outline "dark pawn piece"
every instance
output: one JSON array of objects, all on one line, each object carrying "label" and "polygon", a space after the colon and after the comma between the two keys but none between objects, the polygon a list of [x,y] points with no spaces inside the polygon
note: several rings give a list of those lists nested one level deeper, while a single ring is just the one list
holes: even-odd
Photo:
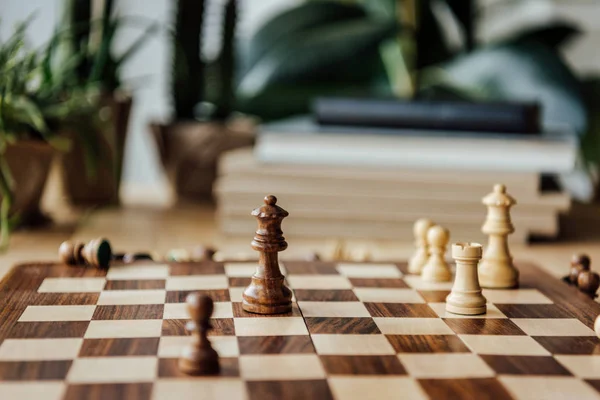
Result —
[{"label": "dark pawn piece", "polygon": [[207,335],[208,331],[212,328],[210,322],[210,318],[213,312],[213,302],[211,298],[196,292],[188,295],[186,301],[191,320],[186,324],[186,329],[192,333],[192,342],[189,346],[185,348],[179,361],[179,367],[182,372],[191,375],[214,375],[219,373],[220,369],[218,353],[212,347]]},{"label": "dark pawn piece", "polygon": [[257,269],[251,279],[251,283],[245,290],[243,294],[243,309],[249,312],[261,314],[276,314],[290,312],[292,308],[292,292],[284,283],[284,277],[280,270],[278,262],[278,252],[285,250],[287,246],[281,227],[282,220],[289,215],[287,211],[276,205],[277,200],[275,196],[269,195],[264,198],[265,205],[254,210],[251,214],[258,219],[258,229],[251,244],[253,249],[259,252],[259,259]]},{"label": "dark pawn piece", "polygon": [[85,245],[80,242],[64,241],[59,248],[59,257],[62,262],[71,265],[80,265],[84,264],[98,268],[107,268],[110,264],[112,257],[112,250],[109,242],[105,239],[101,238],[97,238],[92,240]]},{"label": "dark pawn piece", "polygon": [[201,246],[197,246],[193,249],[192,254],[192,258],[193,260],[202,261],[212,261],[216,252],[215,248],[209,247]]},{"label": "dark pawn piece", "polygon": [[583,254],[574,254],[571,260],[571,265],[569,275],[569,282],[572,284],[578,284],[578,277],[581,271],[588,271],[590,268],[590,259],[587,255]]},{"label": "dark pawn piece", "polygon": [[597,273],[592,271],[587,270],[583,271],[579,274],[577,283],[579,290],[587,294],[592,298],[596,298],[596,293],[600,285],[600,277]]}]

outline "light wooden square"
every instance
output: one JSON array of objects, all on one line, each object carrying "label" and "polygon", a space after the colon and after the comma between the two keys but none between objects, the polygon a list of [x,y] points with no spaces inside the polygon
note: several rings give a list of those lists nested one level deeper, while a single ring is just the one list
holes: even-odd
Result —
[{"label": "light wooden square", "polygon": [[234,323],[236,336],[278,336],[301,335],[309,335],[306,326],[302,317],[271,317],[269,318],[235,318]]},{"label": "light wooden square", "polygon": [[428,303],[429,307],[433,309],[439,317],[444,318],[462,318],[475,319],[473,318],[482,319],[480,318],[488,319],[507,318],[507,316],[500,311],[496,306],[490,303],[487,304],[487,310],[485,314],[477,315],[462,315],[451,313],[446,311],[446,303]]},{"label": "light wooden square", "polygon": [[39,293],[73,293],[96,292],[102,291],[107,280],[103,277],[89,277],[87,278],[45,278],[38,290]]},{"label": "light wooden square", "polygon": [[225,274],[229,277],[238,277],[247,278],[252,276],[256,271],[258,263],[256,262],[251,262],[247,263],[224,263]]},{"label": "light wooden square", "polygon": [[160,337],[162,328],[162,320],[155,319],[157,320],[101,320],[91,321],[84,336],[86,338],[131,338],[154,337]]},{"label": "light wooden square", "polygon": [[230,298],[231,302],[242,302],[243,300],[243,292],[244,292],[246,288],[244,287],[230,287],[229,290]]},{"label": "light wooden square", "polygon": [[384,335],[374,334],[367,335],[351,334],[346,335],[330,334],[313,334],[311,336],[317,353],[325,355],[378,355],[395,354],[395,351]]},{"label": "light wooden square", "polygon": [[87,321],[92,319],[96,305],[53,305],[51,306],[28,306],[21,315],[18,321],[20,322],[65,321]]},{"label": "light wooden square", "polygon": [[412,288],[418,290],[427,290],[431,291],[440,290],[451,290],[453,285],[453,281],[445,282],[428,282],[423,280],[420,275],[404,275],[403,280]]},{"label": "light wooden square", "polygon": [[[192,336],[164,336],[160,338],[158,353],[159,358],[176,358],[180,357],[184,348],[192,342],[193,338]],[[220,357],[235,357],[239,355],[239,348],[236,336],[211,336],[210,340],[212,347],[216,350]]]},{"label": "light wooden square", "polygon": [[0,361],[33,361],[56,360],[67,360],[75,358],[78,354],[84,339],[76,338],[49,338],[47,339],[5,339],[0,346]]},{"label": "light wooden square", "polygon": [[97,357],[81,358],[75,359],[68,373],[66,380],[71,383],[116,383],[139,382],[152,382],[156,377],[158,369],[158,358],[145,356],[143,357]]},{"label": "light wooden square", "polygon": [[508,390],[511,395],[517,400],[563,399],[592,400],[598,400],[598,394],[593,388],[577,378],[557,376],[499,376],[498,379]]},{"label": "light wooden square", "polygon": [[298,305],[304,317],[371,317],[365,306],[362,302],[323,302],[301,301]]},{"label": "light wooden square", "polygon": [[441,335],[448,334],[453,335],[454,333],[441,319],[435,318],[385,318],[375,317],[373,319],[380,330],[384,334],[407,335]]},{"label": "light wooden square", "polygon": [[334,376],[329,378],[328,381],[334,396],[338,400],[375,399],[380,400],[396,400],[400,398],[419,400],[429,399],[418,383],[413,379],[409,377],[391,376],[379,376],[375,377],[361,376]]},{"label": "light wooden square", "polygon": [[529,336],[507,335],[459,335],[460,338],[474,353],[492,355],[536,356],[546,356],[551,354],[546,349]]},{"label": "light wooden square", "polygon": [[179,399],[208,400],[247,400],[247,391],[244,383],[240,378],[210,377],[203,377],[201,378],[180,379],[172,380],[159,380],[154,383],[152,400],[168,400]]},{"label": "light wooden square", "polygon": [[317,379],[325,378],[325,372],[319,358],[316,354],[295,354],[291,355],[283,354],[275,354],[271,355],[246,355],[240,356],[239,360],[240,374],[246,380],[263,380],[267,381],[278,380],[294,380]]},{"label": "light wooden square", "polygon": [[165,302],[166,292],[165,290],[111,290],[109,291],[103,291],[100,295],[97,304],[100,305],[132,305],[155,304],[162,304]]},{"label": "light wooden square", "polygon": [[[190,317],[186,303],[168,303],[164,305],[163,319],[189,319]],[[213,313],[211,318],[233,318],[232,302],[213,302],[214,306]]]},{"label": "light wooden square", "polygon": [[536,289],[483,289],[483,294],[489,303],[506,304],[551,304],[554,302]]},{"label": "light wooden square", "polygon": [[351,264],[337,263],[337,269],[340,274],[350,278],[401,278],[403,275],[394,264]]},{"label": "light wooden square", "polygon": [[432,354],[399,354],[398,357],[409,373],[409,375],[418,378],[477,378],[492,377],[496,374],[484,361],[475,354],[463,353],[436,353]]},{"label": "light wooden square", "polygon": [[353,290],[357,297],[363,302],[397,303],[425,303],[425,301],[414,289],[382,288],[354,288]]},{"label": "light wooden square", "polygon": [[61,400],[66,389],[66,385],[62,382],[56,381],[39,382],[29,381],[21,382],[0,382],[0,399],[13,400],[17,399],[28,400]]},{"label": "light wooden square", "polygon": [[109,269],[106,278],[109,280],[140,280],[163,279],[167,278],[169,275],[169,266],[167,265],[143,264],[137,263],[134,265],[114,266]]},{"label": "light wooden square", "polygon": [[513,322],[526,333],[531,336],[596,336],[594,331],[577,319],[553,319],[533,318],[531,319],[512,319]]},{"label": "light wooden square", "polygon": [[600,356],[596,355],[555,355],[554,358],[566,367],[574,375],[584,379],[600,379]]},{"label": "light wooden square", "polygon": [[203,290],[226,289],[228,288],[228,280],[226,275],[217,274],[215,275],[207,275],[185,276],[173,276],[166,279],[166,290]]},{"label": "light wooden square", "polygon": [[287,277],[287,279],[291,287],[295,289],[320,289],[325,290],[346,289],[350,289],[353,287],[347,277],[336,275],[292,275]]}]

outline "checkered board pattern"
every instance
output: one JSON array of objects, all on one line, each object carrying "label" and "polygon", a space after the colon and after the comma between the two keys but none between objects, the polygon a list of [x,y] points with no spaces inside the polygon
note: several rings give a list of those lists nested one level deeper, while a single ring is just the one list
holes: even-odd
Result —
[{"label": "checkered board pattern", "polygon": [[[600,305],[534,266],[521,266],[521,287],[516,290],[483,291],[489,302],[487,315],[466,317],[445,313],[444,300],[452,285],[448,283],[431,284],[406,273],[406,263],[354,264],[318,262],[284,262],[281,266],[294,293],[293,312],[284,315],[262,316],[247,313],[241,309],[241,294],[255,268],[255,263],[219,263],[215,262],[163,264],[143,263],[111,267],[108,271],[53,264],[29,264],[16,267],[0,285],[0,399],[54,400],[65,399],[315,399],[510,399],[600,399],[600,342],[591,328]],[[180,352],[190,339],[184,327],[188,317],[184,302],[189,291],[202,291],[215,301],[211,342],[220,355],[222,374],[215,377],[190,377],[178,372],[177,362]]]}]

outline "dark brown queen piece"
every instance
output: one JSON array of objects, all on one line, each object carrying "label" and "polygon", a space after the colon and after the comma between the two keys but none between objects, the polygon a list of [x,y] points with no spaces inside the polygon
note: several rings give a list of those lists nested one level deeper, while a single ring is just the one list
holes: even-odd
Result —
[{"label": "dark brown queen piece", "polygon": [[257,269],[252,278],[251,283],[245,290],[243,294],[243,309],[249,312],[261,314],[276,314],[290,312],[292,308],[292,294],[290,289],[285,286],[284,279],[278,264],[278,252],[285,250],[287,246],[281,227],[282,220],[290,214],[276,204],[277,200],[275,196],[269,195],[264,198],[265,205],[254,210],[251,215],[255,216],[258,221],[258,229],[251,244],[253,249],[259,252],[259,259]]}]

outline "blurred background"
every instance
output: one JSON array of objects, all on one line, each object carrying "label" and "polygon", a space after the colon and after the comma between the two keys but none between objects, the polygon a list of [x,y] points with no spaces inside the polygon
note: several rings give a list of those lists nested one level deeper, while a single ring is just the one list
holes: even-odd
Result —
[{"label": "blurred background", "polygon": [[251,235],[255,223],[247,214],[268,191],[277,194],[284,206],[295,211],[285,233],[306,236],[411,240],[413,220],[426,215],[450,228],[457,238],[478,239],[485,211],[480,201],[496,182],[504,182],[520,204],[515,210],[518,229],[512,240],[523,243],[534,238],[554,239],[561,236],[560,216],[568,215],[573,201],[591,203],[597,195],[597,166],[600,159],[600,100],[598,74],[600,67],[600,3],[590,0],[365,0],[361,1],[227,0],[27,0],[0,0],[0,134],[3,244],[14,227],[56,219],[65,205],[81,210],[134,205],[216,204],[216,225],[225,235]]}]

